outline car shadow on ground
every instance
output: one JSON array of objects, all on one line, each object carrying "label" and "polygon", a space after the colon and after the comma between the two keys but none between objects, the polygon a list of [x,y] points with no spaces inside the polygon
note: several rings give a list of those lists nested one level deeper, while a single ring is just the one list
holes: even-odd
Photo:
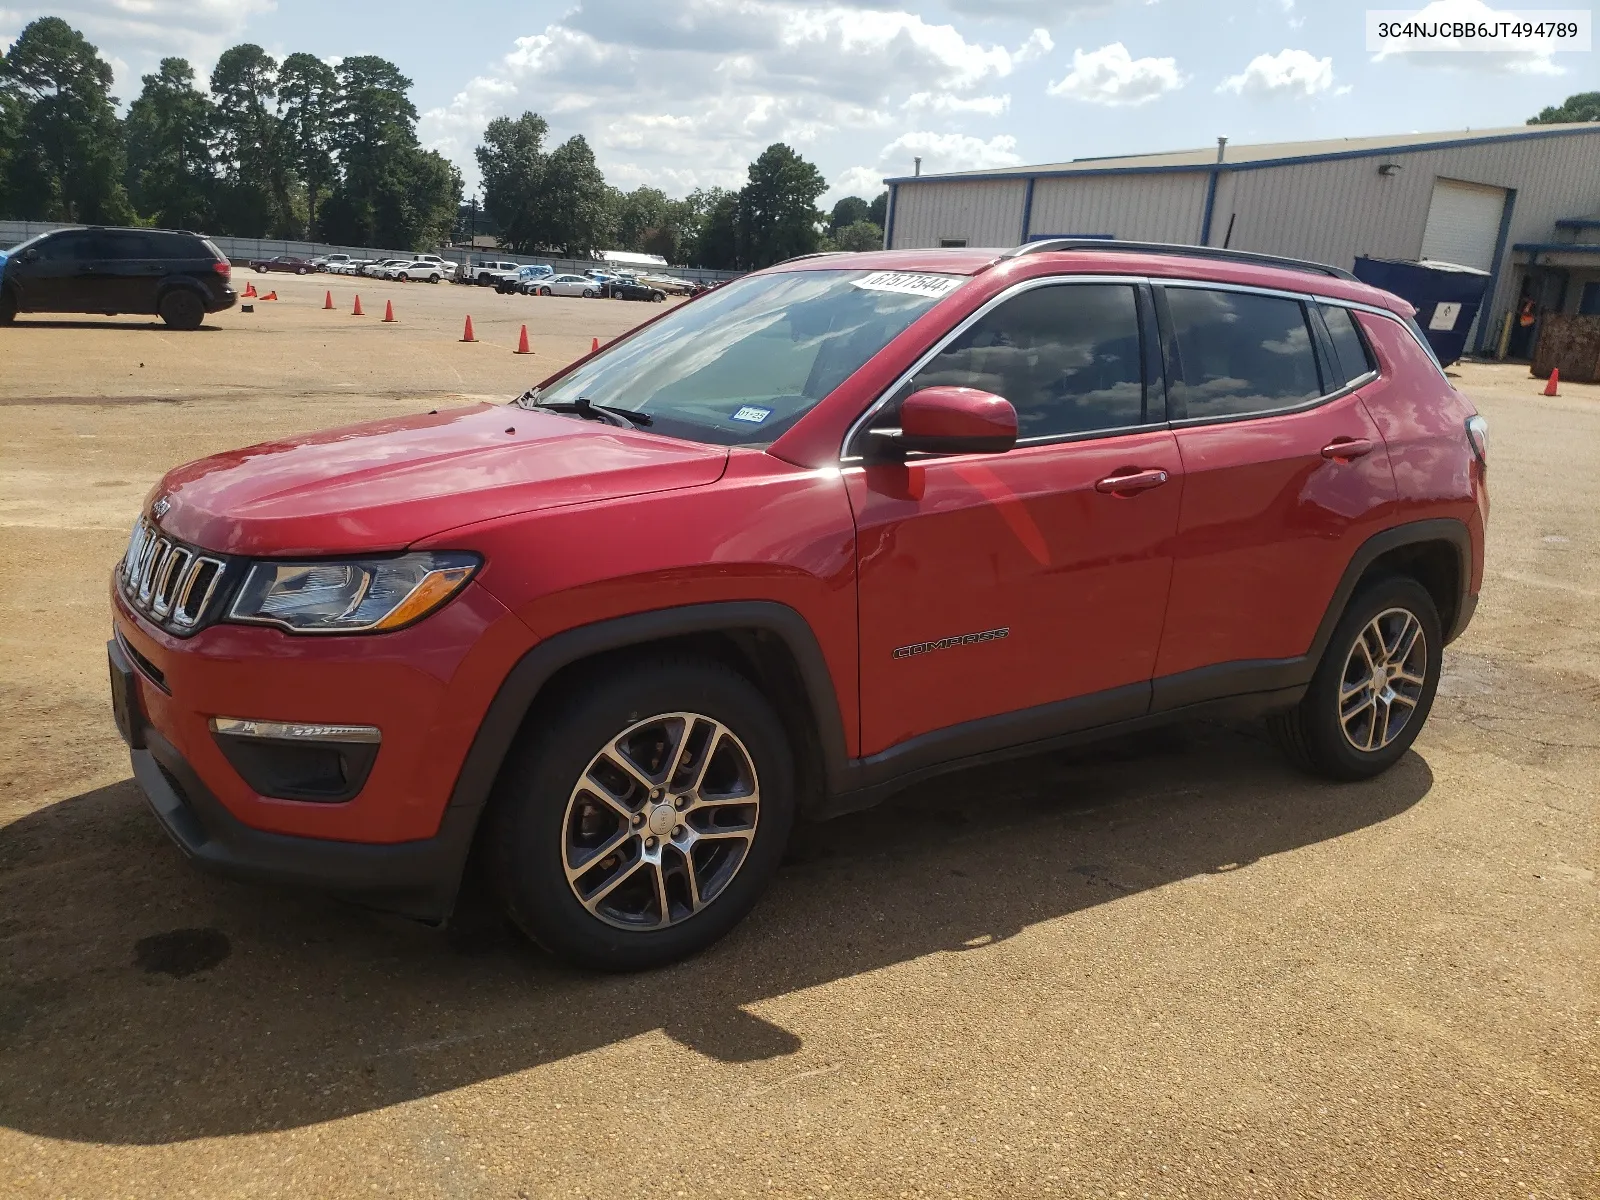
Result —
[{"label": "car shadow on ground", "polygon": [[174,330],[159,319],[151,320],[119,319],[120,314],[106,315],[97,320],[83,319],[53,319],[43,320],[19,313],[12,324],[13,328],[58,329],[109,329],[160,332],[219,332],[223,327],[203,323],[194,330]]},{"label": "car shadow on ground", "polygon": [[748,921],[710,952],[665,970],[629,976],[587,975],[558,966],[480,910],[449,934],[358,911],[327,900],[213,879],[195,871],[159,833],[130,780],[59,802],[0,831],[0,1125],[54,1138],[141,1145],[298,1127],[397,1104],[538,1066],[658,1030],[717,1061],[750,1062],[794,1053],[801,1039],[744,1006],[929,955],[959,954],[1091,907],[1341,836],[1397,816],[1428,794],[1432,773],[1414,752],[1378,781],[1338,787],[1297,776],[1276,756],[1259,727],[1193,726],[943,778],[911,789],[874,811],[800,828],[776,884]]}]

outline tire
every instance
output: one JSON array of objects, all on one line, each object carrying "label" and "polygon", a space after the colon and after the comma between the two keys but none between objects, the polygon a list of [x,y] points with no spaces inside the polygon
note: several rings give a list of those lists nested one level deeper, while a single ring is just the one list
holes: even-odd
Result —
[{"label": "tire", "polygon": [[176,288],[164,294],[158,305],[158,313],[165,324],[174,329],[188,331],[199,329],[206,312],[204,303],[196,293],[185,288]]},{"label": "tire", "polygon": [[302,276],[308,273],[305,267],[298,267],[295,271],[296,274]]},{"label": "tire", "polygon": [[[490,803],[488,858],[496,890],[513,921],[548,952],[579,966],[614,972],[658,967],[702,950],[731,930],[753,907],[777,870],[794,819],[793,761],[782,723],[759,691],[738,672],[709,660],[665,655],[603,669],[539,710],[506,760]],[[705,786],[688,790],[691,794],[755,795],[754,803],[725,800],[703,808],[667,790],[647,791],[638,777],[657,767],[657,779],[669,782],[684,724],[679,713],[695,716],[689,750],[700,755]],[[567,866],[579,852],[576,880],[569,884]],[[723,836],[685,843],[685,838],[719,830]],[[635,777],[618,765],[627,748]],[[696,911],[692,901],[703,892],[711,895]],[[685,865],[696,864],[692,891]],[[600,800],[600,781],[612,800]]]},{"label": "tire", "polygon": [[[1443,638],[1438,612],[1430,593],[1413,578],[1385,575],[1358,588],[1337,624],[1304,698],[1294,710],[1269,718],[1269,729],[1288,757],[1301,769],[1333,780],[1350,781],[1372,778],[1388,769],[1406,753],[1423,727],[1432,705],[1441,673]],[[1389,673],[1380,691],[1374,691],[1369,660],[1376,660],[1378,669]],[[1421,639],[1420,647],[1411,641],[1413,628]]]},{"label": "tire", "polygon": [[592,289],[585,288],[582,293],[583,298],[595,298],[595,291]]},{"label": "tire", "polygon": [[552,295],[552,290],[548,287],[541,287],[537,293],[541,296],[548,297]]},{"label": "tire", "polygon": [[9,325],[13,323],[18,311],[18,305],[15,293],[9,289],[0,290],[0,325]]},{"label": "tire", "polygon": [[437,285],[440,281],[440,275],[436,273],[431,273],[428,278],[428,283]]}]

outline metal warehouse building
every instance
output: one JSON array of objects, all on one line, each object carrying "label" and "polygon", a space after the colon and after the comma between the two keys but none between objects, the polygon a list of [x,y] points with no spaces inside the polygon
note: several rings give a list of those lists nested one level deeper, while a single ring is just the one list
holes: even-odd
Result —
[{"label": "metal warehouse building", "polygon": [[1478,320],[1471,346],[1492,349],[1506,312],[1600,312],[1600,122],[1247,146],[1219,146],[1169,153],[1079,160],[1049,165],[891,179],[886,241],[890,247],[1007,246],[1048,237],[1085,236],[1223,246],[1317,260],[1349,269],[1357,255],[1408,260],[1435,259],[1490,272],[1489,321]]}]

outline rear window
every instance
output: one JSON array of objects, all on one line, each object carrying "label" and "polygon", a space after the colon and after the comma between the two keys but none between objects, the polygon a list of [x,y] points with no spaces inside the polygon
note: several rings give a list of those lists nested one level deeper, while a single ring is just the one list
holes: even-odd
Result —
[{"label": "rear window", "polygon": [[1346,308],[1321,304],[1320,309],[1331,339],[1337,360],[1334,366],[1335,380],[1331,381],[1330,390],[1335,390],[1376,369],[1376,365],[1362,335],[1353,312]]},{"label": "rear window", "polygon": [[1258,294],[1196,288],[1167,287],[1165,291],[1175,343],[1175,379],[1173,393],[1179,412],[1187,419],[1227,417],[1292,407],[1318,398],[1322,393],[1312,335],[1303,306],[1298,300]]}]

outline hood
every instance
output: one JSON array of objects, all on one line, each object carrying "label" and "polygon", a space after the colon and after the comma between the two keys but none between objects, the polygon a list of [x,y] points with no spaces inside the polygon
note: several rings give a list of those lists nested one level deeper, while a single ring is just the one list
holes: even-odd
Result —
[{"label": "hood", "polygon": [[676,440],[555,414],[486,404],[437,413],[373,422],[255,446],[210,457],[172,470],[152,494],[154,503],[167,502],[159,524],[173,536],[217,552],[261,556],[326,555],[399,550],[428,535],[491,518],[580,503],[709,484],[720,478],[727,460],[726,448]]}]

